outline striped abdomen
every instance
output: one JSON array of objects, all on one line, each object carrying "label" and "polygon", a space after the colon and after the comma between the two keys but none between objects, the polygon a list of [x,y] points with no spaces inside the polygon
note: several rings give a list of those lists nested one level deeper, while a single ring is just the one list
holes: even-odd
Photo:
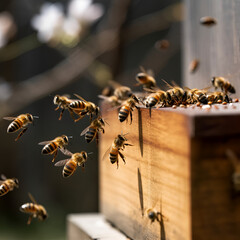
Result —
[{"label": "striped abdomen", "polygon": [[78,100],[76,101],[71,102],[69,106],[71,107],[69,108],[78,109],[85,109],[86,107],[86,103],[83,101]]},{"label": "striped abdomen", "polygon": [[77,167],[77,162],[73,161],[74,160],[69,160],[65,165],[63,169],[63,172],[62,173],[64,178],[71,176],[75,171]]},{"label": "striped abdomen", "polygon": [[86,132],[85,137],[86,142],[89,143],[94,139],[97,133],[97,129],[95,128],[90,127],[88,131]]},{"label": "striped abdomen", "polygon": [[154,94],[156,95],[153,95],[149,97],[148,97],[146,106],[151,108],[152,107],[156,105],[159,101],[160,99],[160,95],[158,94]]},{"label": "striped abdomen", "polygon": [[2,196],[8,193],[10,189],[10,188],[6,183],[2,183],[0,186],[0,196]]},{"label": "striped abdomen", "polygon": [[54,142],[51,142],[43,147],[42,152],[42,154],[53,154],[58,148],[58,144],[53,141]]},{"label": "striped abdomen", "polygon": [[234,94],[235,93],[236,93],[235,89],[230,83],[226,85],[225,86],[225,91],[227,91]]},{"label": "striped abdomen", "polygon": [[23,213],[36,214],[38,211],[38,205],[33,203],[27,203],[23,204],[20,208],[20,211],[25,212]]},{"label": "striped abdomen", "polygon": [[9,133],[14,132],[20,129],[23,125],[23,121],[17,118],[17,120],[16,118],[13,122],[12,121],[8,127],[7,132]]},{"label": "striped abdomen", "polygon": [[123,122],[128,117],[130,110],[131,112],[130,107],[126,106],[122,106],[119,112],[118,119],[119,117],[120,122]]},{"label": "striped abdomen", "polygon": [[113,164],[118,161],[118,157],[119,151],[117,147],[112,147],[109,155],[110,162]]}]

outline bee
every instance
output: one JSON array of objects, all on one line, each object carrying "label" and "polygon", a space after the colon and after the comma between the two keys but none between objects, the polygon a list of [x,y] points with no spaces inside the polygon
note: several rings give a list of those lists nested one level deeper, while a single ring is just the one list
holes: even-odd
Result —
[{"label": "bee", "polygon": [[34,218],[38,218],[39,221],[44,221],[48,216],[46,209],[41,205],[36,202],[36,201],[30,193],[28,193],[29,197],[32,202],[31,203],[27,203],[23,204],[20,208],[20,211],[25,213],[30,214],[30,215],[27,222],[28,226],[31,222],[33,217]]},{"label": "bee", "polygon": [[200,18],[200,22],[202,25],[211,26],[216,24],[217,23],[216,19],[213,18],[208,16],[203,16],[205,17]]},{"label": "bee", "polygon": [[136,105],[136,103],[140,103],[139,102],[138,98],[134,95],[133,95],[123,103],[119,111],[119,113],[118,117],[120,121],[121,122],[125,121],[128,117],[130,113],[130,120],[131,118],[130,125],[132,122],[132,112],[134,107],[139,108]]},{"label": "bee", "polygon": [[212,77],[212,84],[215,88],[215,90],[219,88],[221,88],[221,90],[225,92],[226,95],[229,92],[234,94],[235,93],[236,93],[235,89],[228,80],[223,77]]},{"label": "bee", "polygon": [[114,140],[111,146],[105,153],[103,157],[103,160],[108,153],[109,153],[109,159],[112,164],[116,163],[117,165],[117,169],[119,166],[119,160],[118,155],[120,156],[124,163],[125,164],[126,164],[125,157],[120,151],[121,150],[122,152],[125,148],[125,146],[133,146],[132,144],[126,143],[127,140],[125,136],[127,134],[119,134]]},{"label": "bee", "polygon": [[194,104],[194,103],[198,103],[207,104],[208,103],[208,99],[206,94],[209,88],[199,89],[195,88],[191,89],[185,87],[185,89],[187,96],[187,103]]},{"label": "bee", "polygon": [[147,209],[147,215],[148,217],[151,221],[152,224],[154,221],[160,222],[160,218],[158,217],[161,217],[161,213],[160,212],[153,209]]},{"label": "bee", "polygon": [[145,88],[155,88],[156,86],[156,81],[151,70],[145,71],[146,70],[142,67],[140,67],[141,72],[136,75],[136,80],[139,82],[136,84],[137,86],[141,85]]},{"label": "bee", "polygon": [[108,102],[108,104],[109,102],[111,106],[114,107],[121,105],[122,101],[118,99],[115,95],[110,96],[98,95],[99,98],[104,100]]},{"label": "bee", "polygon": [[54,154],[54,156],[52,162],[54,162],[57,156],[58,150],[60,149],[64,154],[65,148],[65,147],[69,142],[69,137],[65,136],[67,135],[64,135],[57,137],[55,139],[48,141],[44,141],[37,144],[42,145],[46,145],[43,148],[41,153],[45,155],[51,154],[50,155]]},{"label": "bee", "polygon": [[238,158],[235,153],[231,149],[227,149],[226,152],[226,154],[228,158],[231,162],[233,166],[234,170],[233,174],[232,175],[232,180],[233,186],[235,193],[240,193],[240,162]]},{"label": "bee", "polygon": [[128,86],[123,86],[120,84],[114,81],[109,81],[109,83],[114,89],[113,95],[117,97],[117,99],[121,101],[121,100],[125,100],[129,98],[130,96],[131,98],[132,92],[131,88],[127,87]]},{"label": "bee", "polygon": [[65,154],[71,157],[71,158],[59,161],[54,165],[57,166],[64,166],[62,174],[64,178],[70,177],[76,170],[78,166],[81,166],[83,171],[85,167],[85,163],[88,157],[88,155],[85,151],[74,153],[74,154],[69,151],[68,150]]},{"label": "bee", "polygon": [[15,140],[16,141],[26,132],[28,128],[27,127],[28,124],[33,123],[33,119],[35,118],[39,118],[36,116],[32,116],[31,114],[27,113],[26,114],[22,114],[16,117],[5,117],[2,119],[9,120],[13,120],[9,125],[7,129],[7,133],[10,133],[15,132],[22,128],[23,129],[19,134]]},{"label": "bee", "polygon": [[164,39],[162,40],[160,40],[155,43],[155,47],[158,51],[160,49],[163,50],[168,49],[170,45],[170,42],[168,40]]},{"label": "bee", "polygon": [[104,120],[100,117],[96,118],[98,119],[94,119],[88,127],[82,131],[81,136],[85,135],[85,139],[87,143],[91,143],[96,136],[96,141],[98,144],[98,132],[101,131],[104,133],[104,128],[105,124]]},{"label": "bee", "polygon": [[58,95],[56,95],[53,100],[53,103],[56,105],[58,105],[56,109],[54,110],[56,111],[60,108],[63,110],[60,113],[59,120],[63,119],[62,118],[63,113],[66,108],[68,110],[70,114],[74,121],[75,119],[74,114],[72,109],[69,107],[70,103],[72,103],[74,100],[68,98],[67,95],[62,96]]},{"label": "bee", "polygon": [[159,103],[163,104],[161,105],[166,105],[169,103],[167,102],[171,100],[171,98],[170,94],[164,91],[159,89],[157,90],[149,90],[145,89],[150,92],[151,92],[151,94],[147,96],[147,97],[144,102],[145,102],[145,106],[149,108],[151,108],[158,104]]},{"label": "bee", "polygon": [[81,100],[72,101],[69,106],[73,111],[79,115],[79,118],[74,120],[76,122],[83,118],[86,114],[90,115],[90,121],[92,121],[92,117],[94,113],[97,117],[100,111],[99,107],[95,104],[91,102],[89,102],[84,99],[80,96],[76,94],[73,94]]},{"label": "bee", "polygon": [[194,59],[193,62],[192,60],[189,66],[189,71],[190,73],[194,73],[197,69],[199,67],[199,63],[200,63],[198,59]]},{"label": "bee", "polygon": [[229,97],[222,92],[217,91],[215,92],[209,93],[207,94],[207,98],[209,103],[220,103],[225,102],[229,103],[230,101]]},{"label": "bee", "polygon": [[10,179],[7,179],[5,175],[2,174],[1,177],[2,180],[0,180],[0,196],[2,196],[6,194],[10,191],[13,191],[14,187],[18,188],[19,186],[19,184],[18,179],[14,178]]}]

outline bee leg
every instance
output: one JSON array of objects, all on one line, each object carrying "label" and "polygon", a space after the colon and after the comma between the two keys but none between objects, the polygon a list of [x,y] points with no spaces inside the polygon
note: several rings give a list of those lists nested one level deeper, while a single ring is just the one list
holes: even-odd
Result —
[{"label": "bee leg", "polygon": [[31,222],[33,217],[33,215],[30,215],[27,222],[28,226]]},{"label": "bee leg", "polygon": [[81,115],[80,113],[79,118],[74,120],[76,122],[82,119],[85,115],[86,113],[87,115],[87,111],[85,112],[81,112]]},{"label": "bee leg", "polygon": [[130,126],[132,123],[132,110],[130,108]]},{"label": "bee leg", "polygon": [[73,110],[68,108],[68,110],[70,114],[70,115],[75,122],[75,117],[73,111]]},{"label": "bee leg", "polygon": [[16,141],[26,132],[27,128],[24,128],[19,134],[15,140]]},{"label": "bee leg", "polygon": [[226,94],[224,99],[228,104],[230,101],[228,95]]},{"label": "bee leg", "polygon": [[52,160],[52,162],[54,162],[57,156],[58,151],[59,150],[55,151],[54,156]]},{"label": "bee leg", "polygon": [[123,154],[119,151],[119,154],[122,159],[124,163],[125,165],[126,163],[125,158]]},{"label": "bee leg", "polygon": [[85,170],[85,166],[84,162],[81,166],[83,172]]},{"label": "bee leg", "polygon": [[60,105],[58,105],[56,109],[55,107],[55,111],[57,111],[60,107]]},{"label": "bee leg", "polygon": [[65,109],[63,108],[61,112],[58,120],[61,120],[62,118],[63,113]]},{"label": "bee leg", "polygon": [[99,140],[99,136],[97,131],[96,136],[96,142],[98,145]]},{"label": "bee leg", "polygon": [[127,143],[123,144],[126,146],[134,146],[134,145]]},{"label": "bee leg", "polygon": [[119,161],[118,160],[116,161],[117,165],[117,170],[119,167]]}]

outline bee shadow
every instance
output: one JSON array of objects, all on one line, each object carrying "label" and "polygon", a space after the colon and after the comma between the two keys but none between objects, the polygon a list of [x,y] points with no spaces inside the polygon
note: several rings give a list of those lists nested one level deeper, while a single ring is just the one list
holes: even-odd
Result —
[{"label": "bee shadow", "polygon": [[140,205],[141,209],[142,217],[144,216],[144,207],[143,196],[143,192],[142,181],[141,174],[139,168],[138,169],[138,185],[139,195]]}]

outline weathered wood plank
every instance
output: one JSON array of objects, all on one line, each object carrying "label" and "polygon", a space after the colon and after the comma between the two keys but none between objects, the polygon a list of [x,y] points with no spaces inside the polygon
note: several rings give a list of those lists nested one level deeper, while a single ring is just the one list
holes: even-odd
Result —
[{"label": "weathered wood plank", "polygon": [[104,216],[98,213],[93,213],[91,214],[72,214],[68,215],[67,220],[67,239],[70,240],[92,240],[96,239],[101,240],[126,240],[128,239],[124,234],[120,232],[112,226],[105,220]]}]

